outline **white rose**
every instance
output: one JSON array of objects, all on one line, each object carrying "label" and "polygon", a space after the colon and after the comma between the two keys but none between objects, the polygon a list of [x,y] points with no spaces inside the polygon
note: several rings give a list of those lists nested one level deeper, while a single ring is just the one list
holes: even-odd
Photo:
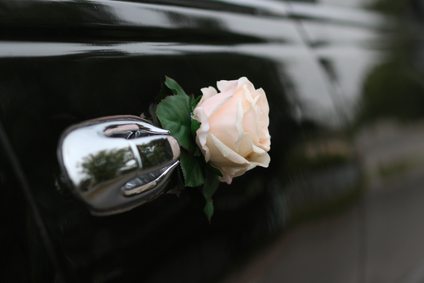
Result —
[{"label": "white rose", "polygon": [[241,175],[257,166],[268,167],[270,160],[268,153],[270,149],[270,137],[268,129],[269,121],[269,107],[265,93],[262,88],[256,90],[253,85],[245,76],[237,80],[231,81],[222,80],[216,83],[220,94],[212,87],[201,89],[203,96],[194,111],[192,117],[202,124],[196,133],[196,142],[203,152],[206,161],[221,171],[224,177],[219,179],[230,184],[233,178]]}]

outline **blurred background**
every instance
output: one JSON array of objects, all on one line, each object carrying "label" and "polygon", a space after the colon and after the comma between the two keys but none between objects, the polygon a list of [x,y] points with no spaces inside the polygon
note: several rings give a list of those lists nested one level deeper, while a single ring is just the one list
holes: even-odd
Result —
[{"label": "blurred background", "polygon": [[[299,19],[300,24],[309,37],[309,44],[341,95],[335,103],[342,109],[338,126],[334,126],[331,132],[297,144],[292,150],[289,159],[292,177],[287,188],[282,196],[284,204],[289,207],[287,230],[275,237],[272,245],[263,249],[256,258],[222,282],[424,282],[424,62],[423,53],[424,17],[423,1],[407,0],[319,0],[315,1],[293,1],[293,10],[300,9],[295,4],[314,3],[328,5],[329,9],[336,7],[353,8],[383,16],[378,29],[356,26],[340,28],[337,24],[315,22],[306,16]],[[309,174],[307,183],[299,174]],[[327,199],[319,205],[317,199]]]}]

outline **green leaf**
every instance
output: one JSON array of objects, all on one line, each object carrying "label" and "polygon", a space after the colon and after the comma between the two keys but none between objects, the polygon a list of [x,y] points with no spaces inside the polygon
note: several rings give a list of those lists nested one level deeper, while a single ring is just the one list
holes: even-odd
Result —
[{"label": "green leaf", "polygon": [[202,185],[205,181],[205,175],[204,168],[201,157],[195,157],[186,152],[187,151],[182,150],[181,152],[180,163],[181,167],[184,177],[185,181],[185,185],[189,187],[194,187]]},{"label": "green leaf", "polygon": [[209,221],[210,222],[214,212],[214,209],[212,201],[212,197],[215,192],[219,186],[219,181],[216,175],[211,171],[207,168],[205,168],[206,179],[205,184],[203,188],[203,194],[205,198],[206,202],[206,204],[204,208],[204,211]]},{"label": "green leaf", "polygon": [[167,77],[166,76],[165,85],[175,94],[173,95],[178,95],[187,96],[187,95],[183,89],[181,87],[174,79]]},{"label": "green leaf", "polygon": [[203,96],[198,96],[197,98],[192,100],[190,107],[191,111],[193,111],[199,102],[202,97]]},{"label": "green leaf", "polygon": [[193,156],[198,157],[200,157],[202,155],[201,151],[199,147],[196,147],[196,149],[193,154]]},{"label": "green leaf", "polygon": [[212,171],[213,174],[220,177],[224,177],[223,176],[222,172],[218,169],[214,167],[209,163],[206,163],[206,167],[211,171]]},{"label": "green leaf", "polygon": [[172,94],[168,89],[162,82],[161,84],[161,88],[158,94],[155,98],[155,102],[158,104],[164,99],[168,96]]},{"label": "green leaf", "polygon": [[190,112],[188,107],[188,103],[189,97],[185,95],[186,96],[169,96],[158,105],[157,109],[156,114],[160,121],[164,129],[169,130],[171,135],[176,138],[181,146],[186,149],[189,153],[193,153],[196,149],[196,145],[194,140],[191,134],[191,121]]},{"label": "green leaf", "polygon": [[209,221],[209,223],[211,223],[211,219],[214,213],[214,207],[212,201],[207,201],[205,206],[204,208],[204,212],[206,215]]},{"label": "green leaf", "polygon": [[[192,119],[191,122],[191,132],[193,140],[197,139],[196,138],[196,131],[200,128],[201,124],[196,120]],[[195,150],[193,154],[195,156],[201,156],[201,152],[199,148],[196,143],[196,147]]]}]

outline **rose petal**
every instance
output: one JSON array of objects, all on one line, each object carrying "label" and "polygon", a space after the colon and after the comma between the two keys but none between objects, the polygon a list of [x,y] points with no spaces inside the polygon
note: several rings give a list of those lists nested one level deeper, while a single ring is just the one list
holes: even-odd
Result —
[{"label": "rose petal", "polygon": [[246,86],[249,91],[250,92],[254,92],[255,90],[254,85],[245,77],[241,77],[240,79],[239,77],[237,88]]},{"label": "rose petal", "polygon": [[217,87],[220,92],[224,92],[228,90],[233,89],[233,93],[234,92],[238,85],[238,81],[236,80],[232,80],[230,81],[226,80],[222,80],[217,82]]},{"label": "rose petal", "polygon": [[248,161],[223,143],[216,137],[211,133],[209,133],[208,138],[208,144],[210,144],[211,157],[210,161],[215,165],[221,167],[243,165],[248,165]]},{"label": "rose petal", "polygon": [[250,133],[245,133],[243,137],[243,139],[240,145],[239,151],[238,153],[248,161],[251,163],[248,170],[252,169],[258,165],[264,167],[268,167],[270,160],[268,153],[264,150],[254,145],[252,141],[252,137]]},{"label": "rose petal", "polygon": [[231,180],[235,173],[241,170],[246,170],[249,166],[249,162],[231,149],[224,144],[217,138],[212,134],[210,133],[208,137],[208,142],[210,153],[211,158],[209,162],[214,166],[220,170],[224,176],[222,180],[230,184]]},{"label": "rose petal", "polygon": [[234,96],[218,109],[214,114],[209,117],[210,128],[210,132],[214,134],[218,139],[233,150],[236,150],[236,144],[240,137],[238,128],[241,125],[236,123],[239,115],[238,110],[238,101]]},{"label": "rose petal", "polygon": [[243,99],[240,99],[238,102],[237,109],[236,126],[238,134],[238,138],[236,142],[235,143],[235,148],[236,152],[239,152],[239,146],[243,138],[244,132],[243,122],[244,114],[244,110],[242,105]]},{"label": "rose petal", "polygon": [[218,94],[215,88],[211,87],[206,87],[208,88],[202,88],[201,91],[203,95],[197,106],[201,106],[206,100]]},{"label": "rose petal", "polygon": [[249,133],[254,137],[253,140],[255,143],[259,143],[259,137],[257,131],[257,125],[258,123],[255,117],[254,113],[252,109],[248,109],[250,110],[246,113],[245,114],[243,120],[243,124],[244,132]]},{"label": "rose petal", "polygon": [[253,168],[258,165],[266,168],[268,167],[270,162],[270,158],[269,154],[265,151],[259,148],[260,147],[253,146],[253,151],[254,153],[250,155],[249,162],[252,164],[248,167],[253,166],[252,168],[248,169],[249,170]]},{"label": "rose petal", "polygon": [[242,144],[241,142],[240,147],[239,154],[243,157],[250,162],[253,161],[257,162],[261,162],[261,166],[263,165],[264,167],[268,166],[268,164],[261,161],[257,161],[257,157],[255,156],[262,155],[268,155],[267,152],[259,147],[255,146],[252,141],[252,137],[250,133],[245,133],[243,137]]},{"label": "rose petal", "polygon": [[238,152],[241,156],[247,160],[248,160],[248,157],[253,151],[252,135],[249,133],[244,133],[242,140],[240,144],[239,150]]},{"label": "rose petal", "polygon": [[220,180],[230,184],[234,178],[257,166],[268,167],[270,161],[270,157],[267,152],[270,148],[270,137],[268,129],[269,123],[269,106],[263,89],[256,90],[253,85],[245,76],[236,81],[220,81],[216,83],[220,94],[212,87],[202,89],[203,96],[194,112],[194,118],[203,124],[197,131],[196,141],[205,156],[205,160],[222,172],[223,176]]},{"label": "rose petal", "polygon": [[224,174],[223,172],[223,177],[218,177],[219,181],[224,182],[228,183],[226,184],[230,184],[232,183],[232,179],[234,176],[228,174]]},{"label": "rose petal", "polygon": [[253,95],[254,97],[259,96],[261,97],[257,103],[257,104],[263,112],[267,115],[269,114],[269,106],[266,95],[263,89],[261,88],[260,88],[256,90],[255,91]]},{"label": "rose petal", "polygon": [[221,168],[221,170],[223,173],[223,178],[219,178],[220,181],[222,182],[226,182],[227,184],[231,184],[232,180],[232,178],[237,177],[242,175],[248,170],[248,166],[244,166],[246,167],[239,167],[241,168],[233,167],[225,167]]},{"label": "rose petal", "polygon": [[205,114],[209,117],[213,115],[219,108],[232,98],[233,94],[233,92],[231,89],[213,96],[204,101],[201,106],[204,108]]},{"label": "rose petal", "polygon": [[[252,119],[255,121],[260,121],[256,123],[257,139],[254,140],[254,144],[258,146],[267,151],[269,151],[270,147],[270,137],[268,129],[269,123],[269,106],[266,97],[265,92],[261,89],[257,89],[252,95],[252,96],[256,102],[255,109],[254,108],[255,117],[249,117],[251,116],[246,117],[246,124],[253,123],[247,119]],[[249,127],[245,126],[246,127],[245,131],[253,132],[253,126]]]},{"label": "rose petal", "polygon": [[194,115],[196,120],[202,124],[196,132],[196,142],[203,153],[205,157],[206,162],[208,162],[210,158],[210,152],[208,146],[206,145],[210,127],[209,122],[209,120],[204,111],[203,107],[196,107],[193,112]]}]

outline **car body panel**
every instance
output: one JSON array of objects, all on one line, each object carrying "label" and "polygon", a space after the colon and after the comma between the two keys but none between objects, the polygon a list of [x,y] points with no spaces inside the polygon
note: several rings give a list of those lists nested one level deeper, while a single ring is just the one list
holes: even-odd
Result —
[{"label": "car body panel", "polygon": [[[364,187],[364,174],[352,131],[358,118],[361,90],[367,72],[384,59],[385,50],[374,46],[386,42],[381,37],[381,16],[346,9],[344,18],[325,6],[274,1],[248,1],[245,6],[239,1],[163,1],[143,3],[116,1],[26,1],[0,3],[0,65],[0,121],[14,152],[8,155],[23,168],[13,167],[16,173],[24,173],[28,185],[12,177],[1,183],[8,189],[4,196],[18,201],[17,205],[5,202],[4,213],[18,210],[17,223],[6,224],[16,234],[26,235],[14,242],[14,246],[24,246],[19,257],[10,260],[9,267],[21,260],[29,273],[22,280],[80,282],[207,282],[218,281],[283,232],[296,249],[284,250],[283,264],[287,267],[286,278],[290,283],[303,278],[302,269],[312,270],[309,276],[322,278],[323,282],[352,282],[364,276],[364,265],[361,210],[351,206],[359,201]],[[152,201],[125,213],[103,217],[92,216],[84,205],[70,193],[59,167],[56,150],[61,133],[69,126],[90,119],[113,115],[138,115],[145,113],[159,91],[165,75],[177,80],[188,93],[198,96],[202,87],[213,86],[217,80],[246,76],[258,87],[264,88],[270,105],[270,131],[272,138],[271,163],[269,169],[257,168],[234,180],[231,186],[222,183],[214,197],[215,213],[210,224],[200,208],[194,205],[195,194],[165,194]],[[347,215],[340,230],[328,230],[311,220],[323,215]],[[11,175],[10,163],[1,156],[1,175]],[[30,202],[26,206],[14,186],[20,182]],[[308,253],[308,243],[321,251],[337,249],[337,253]],[[306,229],[291,228],[309,219]],[[312,267],[323,261],[328,263],[324,269]],[[322,240],[318,246],[310,233],[314,233]],[[13,278],[13,272],[3,272],[5,279]]]}]

